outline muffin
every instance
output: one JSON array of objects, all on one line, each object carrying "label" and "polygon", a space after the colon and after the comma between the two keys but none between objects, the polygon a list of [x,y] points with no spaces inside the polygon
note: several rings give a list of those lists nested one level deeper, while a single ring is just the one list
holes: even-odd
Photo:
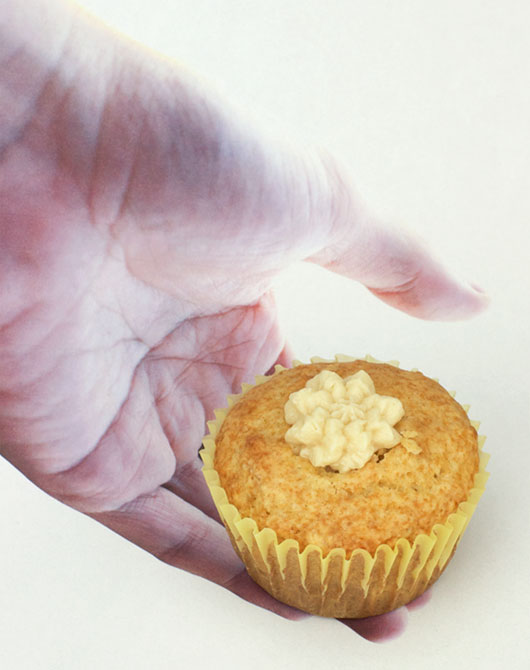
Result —
[{"label": "muffin", "polygon": [[217,412],[202,451],[205,477],[234,547],[254,580],[279,600],[313,614],[344,618],[358,618],[384,613],[409,602],[423,593],[440,575],[450,559],[483,490],[486,478],[482,441],[464,409],[437,382],[416,371],[401,370],[396,364],[380,363],[368,357],[362,360],[339,356],[333,361],[318,359],[286,369],[278,365],[273,376],[257,378],[256,384],[229,399],[230,410]]}]

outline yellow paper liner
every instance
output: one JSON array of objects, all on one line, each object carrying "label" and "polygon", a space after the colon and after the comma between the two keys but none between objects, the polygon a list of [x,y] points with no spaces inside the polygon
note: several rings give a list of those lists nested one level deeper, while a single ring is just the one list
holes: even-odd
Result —
[{"label": "yellow paper liner", "polygon": [[[260,529],[252,518],[243,518],[235,506],[230,504],[214,467],[215,439],[227,413],[237,400],[252,387],[270,380],[270,376],[257,376],[254,384],[242,384],[242,393],[228,396],[228,408],[215,411],[216,420],[208,422],[209,434],[204,438],[201,453],[205,480],[234,547],[254,580],[278,600],[310,613],[337,618],[360,618],[390,611],[409,602],[423,593],[443,572],[467,526],[485,487],[489,475],[485,469],[489,456],[481,450],[486,438],[478,435],[479,468],[468,496],[443,524],[436,524],[429,535],[419,534],[412,544],[405,538],[398,539],[393,549],[386,544],[379,545],[373,555],[362,549],[354,550],[348,558],[344,549],[336,548],[324,556],[321,548],[310,544],[301,552],[297,541],[288,538],[279,544],[275,531],[270,528]],[[311,362],[346,362],[358,359],[338,353],[334,360],[312,357]],[[381,362],[367,355],[363,360],[378,363]],[[286,368],[276,365],[274,374]],[[295,360],[292,366],[303,365],[301,361]],[[398,368],[398,361],[387,361]],[[479,422],[470,422],[478,430]],[[470,406],[463,405],[467,413]]]}]

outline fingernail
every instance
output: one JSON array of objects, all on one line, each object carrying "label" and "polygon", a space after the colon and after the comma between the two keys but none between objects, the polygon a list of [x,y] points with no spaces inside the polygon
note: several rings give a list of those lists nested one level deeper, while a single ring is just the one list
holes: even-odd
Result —
[{"label": "fingernail", "polygon": [[477,284],[473,282],[473,283],[470,282],[469,284],[475,291],[484,295],[487,295],[487,291],[483,288]]}]

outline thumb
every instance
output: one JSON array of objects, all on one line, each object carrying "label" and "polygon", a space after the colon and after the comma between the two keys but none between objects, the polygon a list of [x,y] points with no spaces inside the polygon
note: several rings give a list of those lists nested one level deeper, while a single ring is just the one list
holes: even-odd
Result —
[{"label": "thumb", "polygon": [[334,188],[335,214],[334,227],[329,244],[307,259],[333,271],[363,283],[374,295],[393,307],[419,318],[433,320],[455,320],[468,318],[476,315],[485,309],[489,303],[489,297],[478,288],[464,282],[449,271],[420,238],[406,230],[384,224],[367,214],[359,204],[359,198],[339,168],[333,167],[330,171],[330,182]]}]

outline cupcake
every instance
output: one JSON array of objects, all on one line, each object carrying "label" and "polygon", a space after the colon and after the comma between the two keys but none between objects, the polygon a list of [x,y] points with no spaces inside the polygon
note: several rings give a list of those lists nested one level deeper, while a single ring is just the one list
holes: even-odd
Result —
[{"label": "cupcake", "polygon": [[253,579],[278,600],[313,614],[343,618],[359,618],[388,612],[418,597],[439,577],[452,556],[484,488],[486,455],[480,452],[484,438],[477,437],[478,424],[469,420],[466,412],[441,385],[419,372],[402,370],[395,364],[337,356],[333,362],[313,357],[311,364],[295,363],[293,368],[276,367],[274,375],[257,378],[255,385],[245,385],[241,394],[229,397],[228,410],[218,410],[201,452],[204,476],[233,545]]}]

